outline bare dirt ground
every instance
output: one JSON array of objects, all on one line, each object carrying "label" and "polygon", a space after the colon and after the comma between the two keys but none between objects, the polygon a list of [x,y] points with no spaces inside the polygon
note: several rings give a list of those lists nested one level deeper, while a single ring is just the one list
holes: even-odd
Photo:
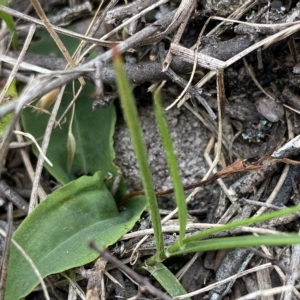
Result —
[{"label": "bare dirt ground", "polygon": [[[133,85],[156,190],[161,191],[172,187],[167,166],[154,120],[151,93],[147,92],[150,86],[166,80],[162,90],[165,109],[173,104],[166,114],[179,163],[183,186],[193,186],[185,192],[189,200],[189,224],[224,223],[261,214],[265,211],[280,207],[299,204],[299,192],[300,166],[267,162],[270,155],[280,158],[288,157],[297,161],[300,152],[297,137],[300,131],[299,64],[299,23],[300,9],[298,1],[199,0],[195,1],[170,1],[155,8],[136,22],[109,37],[111,41],[124,41],[119,45],[125,59],[128,77]],[[179,278],[188,293],[199,290],[230,276],[239,275],[243,271],[272,262],[275,266],[253,272],[195,295],[191,299],[238,299],[247,294],[283,286],[288,283],[295,286],[293,291],[274,294],[257,294],[248,299],[300,299],[296,270],[299,263],[299,248],[290,246],[199,253],[168,260],[166,264]],[[78,1],[71,6],[72,1],[51,0],[39,1],[52,23],[62,27],[71,23],[79,33],[84,33],[100,1],[90,3],[94,9],[82,12],[79,8],[86,1]],[[114,138],[117,165],[121,168],[129,192],[143,189],[127,129],[119,111]],[[95,109],[101,109],[108,96],[119,106],[114,86],[114,75],[107,47],[98,44],[98,51],[106,64],[103,73],[104,92],[97,87],[98,80],[94,75],[83,71],[63,77],[61,84],[83,75],[95,85],[95,95],[102,94],[94,103]],[[128,19],[159,1],[137,0],[125,7],[123,2],[105,13],[95,37],[100,38]],[[30,197],[32,185],[18,150],[9,150],[3,181],[9,183],[27,201]],[[140,289],[129,279],[115,268],[110,273],[125,289],[105,278],[105,299],[152,299],[157,298],[149,293],[140,294]],[[229,166],[239,157],[246,163],[260,163],[259,173],[246,168],[229,172],[225,179],[199,187],[195,187],[202,179]],[[66,60],[27,54],[24,60],[34,65],[53,70],[62,70]],[[297,215],[261,225],[263,229],[298,232],[299,226]],[[58,286],[50,291],[52,299],[68,299],[68,285],[63,277],[57,275],[49,278]],[[38,17],[29,1],[13,0],[9,7],[26,15]],[[99,291],[100,282],[84,279],[81,274],[77,277],[79,286],[88,291],[86,299],[100,299],[89,296],[92,291]],[[158,198],[163,215],[175,208],[172,194]],[[55,184],[48,172],[43,172],[42,183],[47,193],[51,192]],[[139,254],[142,260],[154,252],[152,240],[140,247]],[[28,24],[22,16],[17,24],[21,41],[26,35],[29,28],[21,25]],[[26,214],[16,209],[14,213],[14,225],[18,226]],[[128,240],[124,244],[127,254],[122,259],[130,255],[137,240]],[[42,293],[38,291],[31,294],[27,299],[43,299]],[[294,138],[294,142],[274,155],[274,151]],[[1,77],[10,73],[11,69],[3,63]],[[175,239],[173,234],[165,234],[166,245]],[[39,92],[41,96],[53,88],[46,85]],[[5,221],[7,204],[3,204],[1,219]],[[224,235],[240,234],[251,230],[225,232]],[[8,57],[17,57],[18,53],[10,51],[4,54]],[[120,251],[120,244],[114,247],[114,253]],[[105,8],[114,1],[104,1]],[[167,70],[162,73],[162,65]],[[185,88],[181,98],[177,98]],[[17,79],[22,80],[21,73]]]}]

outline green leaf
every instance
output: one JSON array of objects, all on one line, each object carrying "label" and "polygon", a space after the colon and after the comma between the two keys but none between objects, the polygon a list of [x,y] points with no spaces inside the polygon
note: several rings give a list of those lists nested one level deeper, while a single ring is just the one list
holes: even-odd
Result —
[{"label": "green leaf", "polygon": [[[156,263],[154,266],[144,265],[144,268],[157,280],[168,293],[170,295],[173,297],[179,296],[187,293],[185,289],[174,275],[172,272],[161,263]],[[184,300],[189,300],[192,298],[186,297],[188,298],[184,298]]]},{"label": "green leaf", "polygon": [[[1,11],[0,12],[0,19],[2,18],[5,22],[7,26],[11,32],[12,36],[12,44],[14,49],[17,49],[18,47],[18,39],[17,35],[14,21],[12,16],[8,14]],[[8,6],[9,5],[8,0],[0,0],[0,4],[4,6]]]},{"label": "green leaf", "polygon": [[[66,115],[66,122],[61,123],[61,128],[57,127],[52,132],[47,155],[54,167],[50,167],[46,162],[45,167],[56,180],[63,184],[65,184],[77,178],[83,174],[92,174],[97,171],[101,170],[105,176],[108,173],[115,175],[118,169],[113,162],[115,155],[113,147],[113,139],[116,117],[115,108],[113,104],[108,107],[94,111],[92,110],[94,87],[91,83],[86,83],[76,102],[76,106],[72,128],[72,132],[75,139],[76,149],[71,166],[67,164],[70,163],[70,154],[67,148],[68,138],[68,129],[70,125],[71,111]],[[30,133],[36,138],[41,138],[44,134],[50,116],[46,114],[38,114],[29,107],[22,112],[22,123],[24,130]],[[29,50],[34,53],[48,55],[63,56],[47,31],[41,30],[36,35],[41,39],[31,44]],[[74,89],[72,84],[68,84],[65,91],[57,119],[62,115],[72,99]],[[64,35],[60,35],[61,39],[71,53],[75,50],[79,43],[78,40]],[[33,151],[37,157],[39,154],[35,146]],[[79,84],[74,84],[77,91]],[[112,182],[108,182],[106,185],[111,186]],[[122,187],[125,191],[123,180]],[[40,145],[42,140],[39,140]]]},{"label": "green leaf", "polygon": [[143,140],[141,127],[135,101],[130,84],[126,76],[121,57],[117,52],[114,58],[114,64],[116,75],[116,79],[118,91],[126,123],[128,127],[133,147],[136,157],[144,189],[148,204],[152,225],[153,226],[156,243],[158,260],[159,261],[164,259],[164,246],[161,222],[158,206],[151,173],[148,161],[146,148]]},{"label": "green leaf", "polygon": [[[35,37],[40,39],[33,41],[29,48],[29,52],[31,52],[39,54],[55,56],[59,57],[63,57],[63,55],[56,44],[53,40],[48,31],[44,29],[43,29],[36,32]],[[61,40],[67,48],[69,52],[69,53],[73,53],[79,44],[79,43],[78,39],[65,35],[61,34],[58,34]]]},{"label": "green leaf", "polygon": [[[8,125],[9,125],[11,120],[13,116],[13,113],[9,113],[2,118],[0,120],[0,138],[2,138],[7,129]],[[5,95],[5,99],[9,99],[7,100],[10,101],[16,99],[18,95],[16,87],[16,80],[13,80],[7,91]],[[3,80],[3,88],[4,86],[6,82],[7,81]],[[1,84],[0,91],[1,93],[3,89]]]},{"label": "green leaf", "polygon": [[256,237],[252,235],[235,237],[222,238],[206,240],[191,242],[185,245],[174,253],[168,253],[167,251],[167,256],[171,256],[180,255],[202,251],[213,251],[223,249],[231,249],[252,247],[265,245],[266,246],[279,246],[296,244],[300,244],[300,235],[296,234],[280,235],[265,235]]},{"label": "green leaf", "polygon": [[174,188],[176,203],[178,210],[178,214],[180,227],[179,236],[179,242],[181,245],[185,236],[187,219],[187,207],[185,199],[185,195],[180,176],[180,171],[178,165],[176,156],[174,150],[170,133],[168,127],[164,112],[163,111],[161,103],[161,94],[158,88],[153,95],[154,101],[154,108],[156,120],[158,126],[162,141],[167,160],[168,165]]},{"label": "green leaf", "polygon": [[[47,155],[54,167],[52,167],[45,163],[46,168],[60,183],[65,184],[83,174],[92,174],[100,169],[105,176],[109,172],[115,175],[117,168],[113,162],[114,157],[113,140],[113,136],[116,117],[114,105],[113,107],[112,103],[109,107],[94,111],[92,109],[92,104],[93,100],[91,96],[94,90],[93,85],[87,83],[83,89],[82,93],[76,101],[76,105],[73,123],[72,130],[76,143],[76,150],[72,165],[68,173],[68,151],[67,147],[69,123],[71,118],[71,111],[66,115],[67,121],[60,126],[55,128],[52,133]],[[26,108],[22,115],[22,123],[26,132],[30,132],[37,139],[43,136],[50,116],[46,114],[38,114],[30,108]],[[69,85],[64,95],[58,115],[59,116],[63,113],[70,102],[72,98],[72,87]],[[36,147],[32,147],[35,155],[39,155]],[[42,140],[39,140],[40,145]]]},{"label": "green leaf", "polygon": [[[190,243],[194,241],[208,236],[219,232],[242,226],[250,225],[256,223],[267,221],[273,219],[300,211],[300,207],[298,206],[289,208],[283,209],[269,213],[263,214],[264,215],[249,218],[232,222],[224,225],[209,229],[203,231],[190,236],[184,239],[183,243],[188,245]],[[180,251],[181,245],[177,242],[170,246],[167,251],[169,254],[172,253],[172,255]],[[240,247],[237,244],[236,247]],[[202,241],[203,243],[207,241]]]},{"label": "green leaf", "polygon": [[[66,185],[54,192],[31,213],[22,223],[13,235],[13,239],[18,242],[34,262],[43,277],[54,273],[58,273],[74,267],[81,266],[96,259],[98,255],[87,247],[87,239],[92,238],[97,243],[101,243],[107,246],[116,242],[120,237],[131,229],[145,208],[146,204],[145,197],[135,197],[124,204],[125,208],[120,214],[113,198],[103,183],[104,177],[98,172],[92,177],[84,176]],[[16,300],[29,294],[39,282],[36,276],[26,260],[22,256],[12,244],[10,253],[8,273],[6,287],[5,300]]]}]

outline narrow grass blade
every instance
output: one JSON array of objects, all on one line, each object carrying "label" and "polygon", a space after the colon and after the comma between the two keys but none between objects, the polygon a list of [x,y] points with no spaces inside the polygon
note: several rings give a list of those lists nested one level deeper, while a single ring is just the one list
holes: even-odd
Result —
[{"label": "narrow grass blade", "polygon": [[[184,288],[178,280],[171,271],[167,268],[161,263],[156,263],[156,264],[152,266],[146,265],[144,267],[162,286],[168,293],[170,296],[174,297],[182,295],[187,294],[186,290]],[[191,298],[187,297],[188,298],[184,298],[184,300],[191,300]]]},{"label": "narrow grass blade", "polygon": [[[244,220],[241,220],[230,223],[216,228],[212,228],[198,233],[191,236],[183,240],[184,246],[185,247],[190,243],[194,241],[208,236],[222,231],[238,227],[239,226],[243,226],[250,225],[255,223],[267,221],[273,219],[300,211],[300,206],[296,206],[298,207],[295,207],[284,209],[277,211],[269,213],[256,217],[248,218]],[[174,253],[180,251],[180,245],[178,241],[177,243],[173,244],[168,250],[169,253]],[[206,241],[200,241],[204,243]],[[274,235],[273,238],[274,240]]]},{"label": "narrow grass blade", "polygon": [[268,246],[283,246],[287,245],[300,244],[300,237],[297,233],[279,236],[267,235],[257,237],[252,235],[235,237],[222,238],[206,240],[197,241],[191,242],[185,245],[175,253],[169,253],[167,250],[167,256],[183,255],[183,254],[199,252],[200,251],[213,251],[223,249],[231,249],[252,247],[261,246],[263,245]]},{"label": "narrow grass blade", "polygon": [[131,90],[130,84],[125,73],[120,55],[117,52],[114,57],[114,63],[116,74],[116,78],[117,86],[125,119],[130,133],[131,139],[136,156],[142,180],[145,193],[149,208],[150,215],[155,236],[157,250],[156,254],[158,259],[160,260],[164,259],[164,248],[162,231],[161,220],[160,216],[150,169],[147,158],[146,148],[142,136],[142,132],[134,97]]},{"label": "narrow grass blade", "polygon": [[165,116],[162,108],[161,101],[161,94],[158,88],[153,95],[154,101],[154,108],[156,120],[158,126],[162,141],[167,160],[168,165],[173,183],[176,202],[178,209],[179,222],[180,226],[179,237],[179,243],[181,244],[184,238],[186,229],[187,215],[187,206],[186,206],[184,190],[181,182],[180,173],[177,162],[176,155],[175,155],[171,138]]}]

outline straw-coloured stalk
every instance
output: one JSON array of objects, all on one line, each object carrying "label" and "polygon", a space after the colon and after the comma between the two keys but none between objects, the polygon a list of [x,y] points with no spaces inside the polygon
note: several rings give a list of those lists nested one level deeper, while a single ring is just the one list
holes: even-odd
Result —
[{"label": "straw-coloured stalk", "polygon": [[75,109],[75,104],[73,104],[71,118],[68,130],[67,145],[67,170],[69,174],[73,163],[73,162],[76,150],[76,141],[72,131],[72,127]]}]

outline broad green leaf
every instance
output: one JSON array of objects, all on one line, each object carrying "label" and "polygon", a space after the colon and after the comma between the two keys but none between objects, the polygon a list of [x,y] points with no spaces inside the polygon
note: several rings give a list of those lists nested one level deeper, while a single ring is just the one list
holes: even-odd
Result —
[{"label": "broad green leaf", "polygon": [[[174,297],[182,295],[187,293],[185,289],[174,275],[168,268],[166,268],[164,264],[160,263],[156,263],[156,264],[152,266],[146,265],[144,267],[162,286],[168,293],[170,296]],[[187,300],[190,300],[189,296],[188,297],[183,299]]]},{"label": "broad green leaf", "polygon": [[[119,213],[115,201],[103,183],[104,178],[99,172],[92,176],[84,176],[66,185],[54,192],[31,213],[22,223],[13,235],[13,239],[19,243],[35,263],[43,277],[88,263],[96,259],[98,255],[87,247],[87,239],[92,238],[97,243],[101,243],[107,246],[116,242],[120,237],[131,229],[145,208],[146,202],[144,197],[134,197],[124,205],[125,209]],[[16,300],[29,294],[39,282],[28,263],[12,244],[10,253],[8,274],[6,286],[5,300]]]},{"label": "broad green leaf", "polygon": [[[29,48],[29,52],[32,52],[38,54],[48,55],[60,57],[64,57],[56,44],[53,40],[48,31],[43,29],[44,30],[40,30],[34,35],[39,39],[32,42]],[[79,43],[78,39],[65,35],[61,34],[58,34],[61,40],[64,44],[68,50],[71,55],[75,50]]]},{"label": "broad green leaf", "polygon": [[[60,126],[55,128],[52,133],[47,155],[54,167],[52,167],[45,163],[47,169],[60,183],[65,184],[83,174],[92,174],[100,169],[105,175],[109,172],[115,175],[117,168],[113,163],[114,156],[113,143],[113,136],[116,117],[114,105],[94,111],[92,109],[93,98],[91,96],[94,89],[93,85],[88,83],[83,89],[82,93],[76,101],[75,113],[73,123],[72,130],[76,143],[76,150],[72,165],[68,173],[68,151],[67,147],[69,123],[71,118],[71,111],[66,116],[67,121]],[[30,108],[26,108],[22,115],[22,121],[25,132],[30,132],[37,139],[43,136],[49,119],[49,114],[38,114]],[[58,117],[63,113],[70,102],[72,98],[71,89],[71,85],[69,85],[65,93],[58,115]],[[34,153],[38,156],[39,154],[35,146],[33,147]]]},{"label": "broad green leaf", "polygon": [[[51,167],[45,163],[47,169],[60,183],[65,184],[83,174],[92,174],[100,169],[106,175],[108,172],[115,175],[117,168],[113,163],[114,156],[113,143],[113,138],[116,116],[113,104],[108,107],[94,111],[92,109],[94,87],[91,83],[87,83],[76,101],[76,106],[72,129],[72,132],[75,139],[76,149],[72,165],[68,170],[68,151],[67,147],[68,139],[68,130],[71,117],[71,111],[67,114],[65,122],[55,129],[52,133],[48,150],[47,155],[54,167]],[[43,136],[50,116],[44,113],[40,115],[31,108],[26,108],[22,115],[22,123],[25,131],[29,132],[37,139]],[[31,44],[30,51],[38,54],[62,56],[61,52],[53,41],[48,32],[42,31],[37,34],[41,39]],[[72,99],[73,91],[71,83],[66,88],[57,119],[61,116]],[[59,35],[71,54],[75,50],[78,44],[78,40],[64,35]],[[35,147],[33,147],[35,155],[40,155]],[[75,84],[75,90],[77,90],[79,85]]]}]

